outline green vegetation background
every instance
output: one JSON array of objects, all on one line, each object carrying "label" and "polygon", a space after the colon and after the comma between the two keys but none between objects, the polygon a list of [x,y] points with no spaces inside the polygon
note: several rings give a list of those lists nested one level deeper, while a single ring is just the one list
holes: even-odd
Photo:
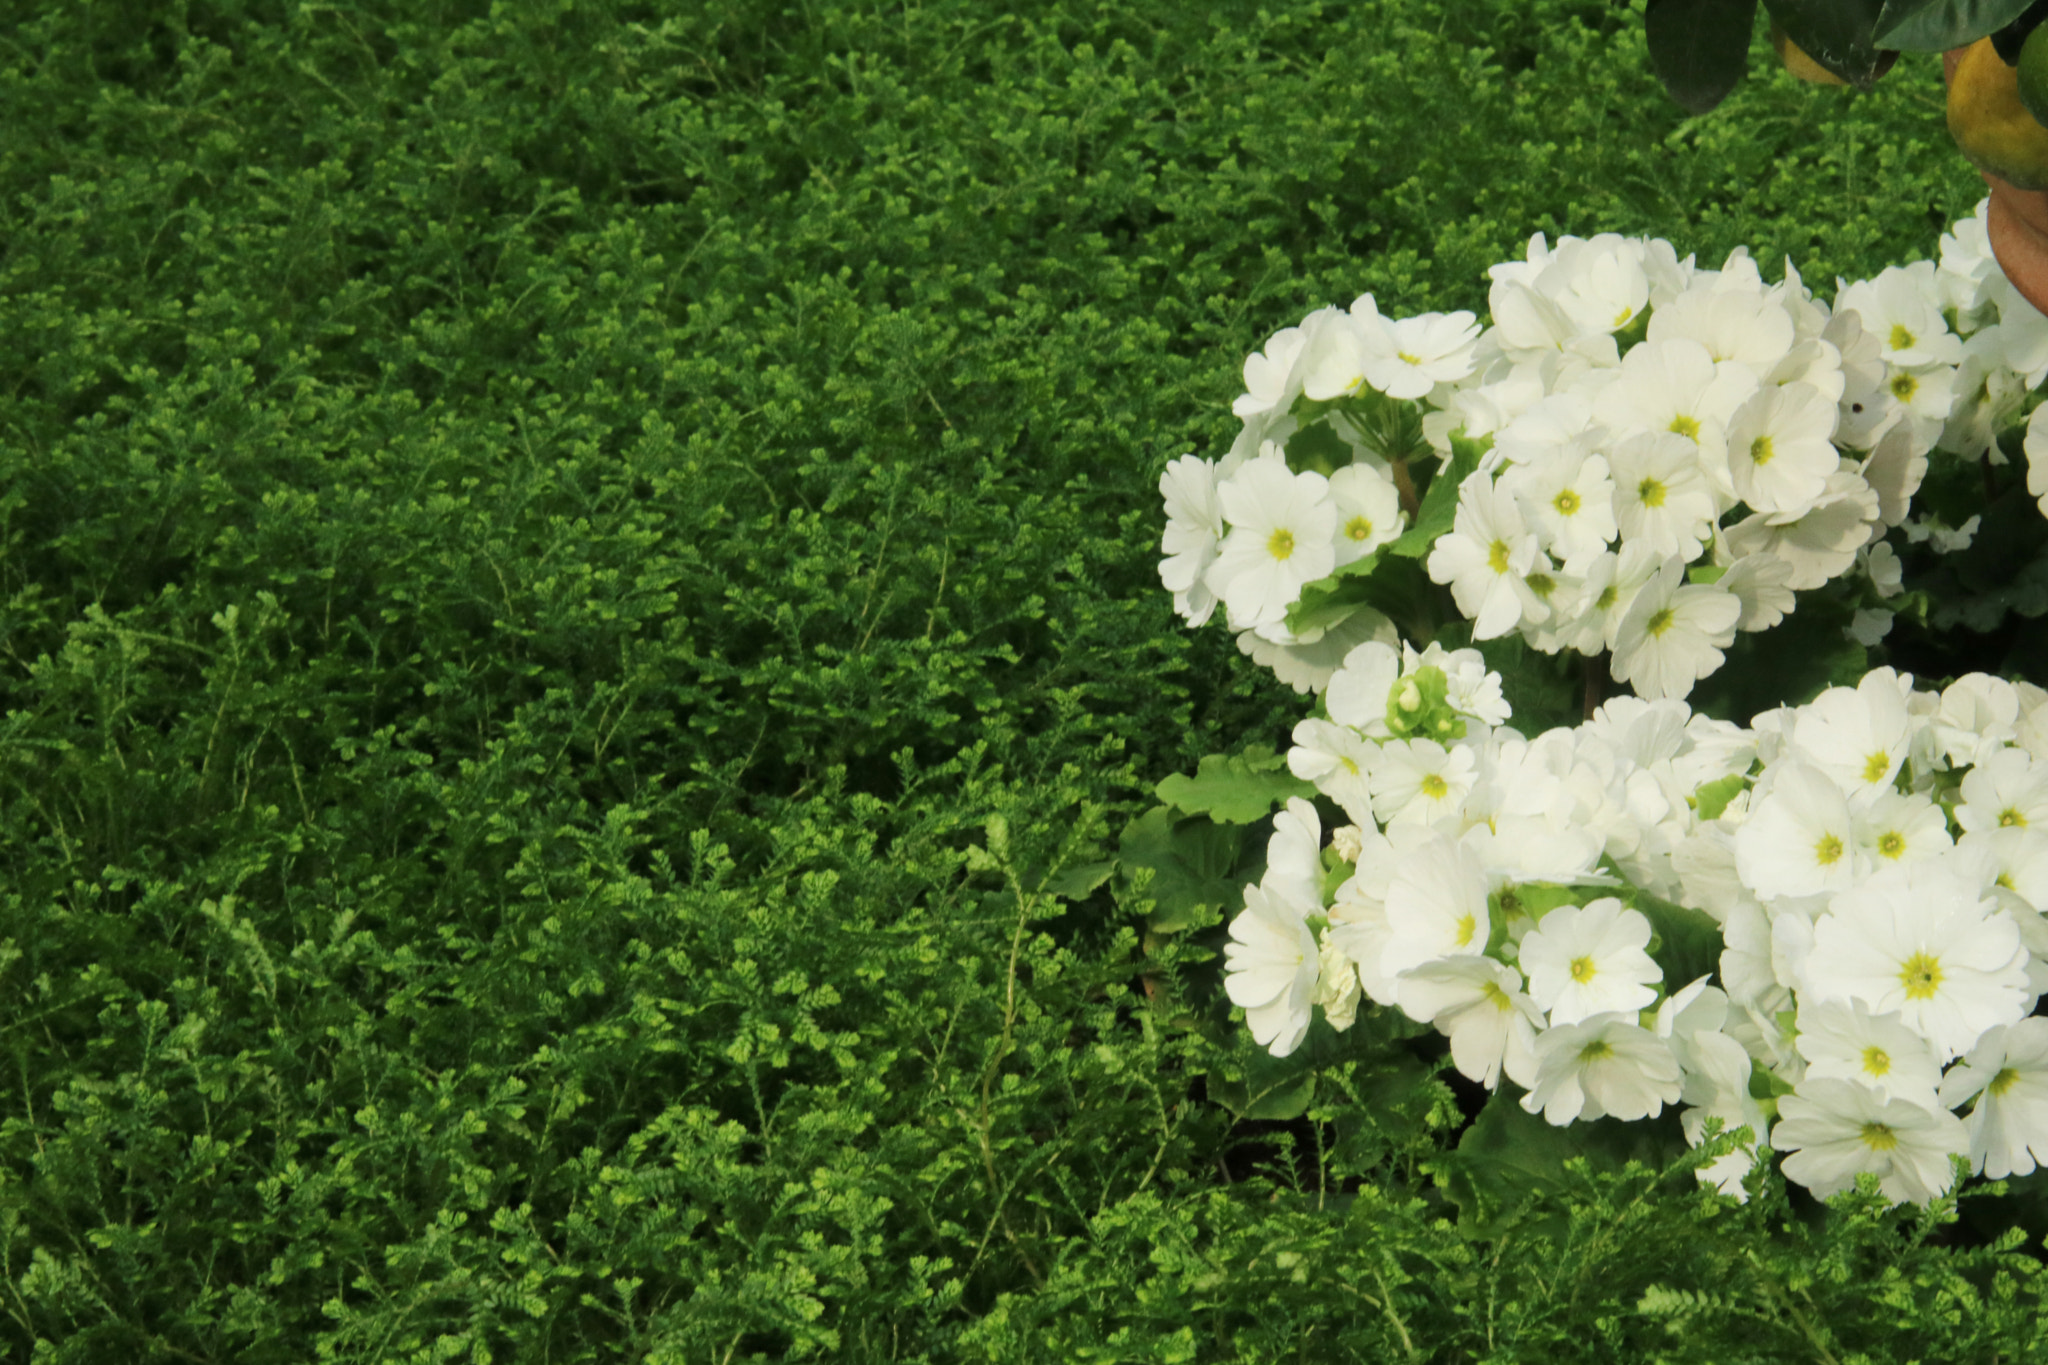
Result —
[{"label": "green vegetation background", "polygon": [[[1242,355],[1313,307],[1373,291],[1390,312],[1484,307],[1484,267],[1544,233],[1656,233],[1710,264],[1745,242],[1774,277],[1788,253],[1816,286],[1921,256],[1982,191],[1943,133],[1936,62],[1911,56],[1870,96],[1797,86],[1768,57],[1715,115],[1688,121],[1654,87],[1635,10],[1595,0],[1309,3],[484,0],[12,0],[0,12],[0,1358],[40,1362],[975,1360],[2043,1360],[2029,1251],[1954,1219],[1793,1205],[1775,1185],[1740,1211],[1697,1194],[1686,1171],[1577,1172],[1493,1237],[1461,1237],[1429,1172],[1459,1115],[1414,1044],[1399,1067],[1341,1067],[1310,1123],[1234,1123],[1203,1089],[1221,1060],[1143,993],[1142,897],[1114,897],[1099,865],[1159,779],[1252,737],[1280,743],[1301,705],[1212,631],[1183,630],[1155,576],[1163,464],[1226,444]],[[1168,1000],[1200,963],[1165,963],[1153,979]]]}]

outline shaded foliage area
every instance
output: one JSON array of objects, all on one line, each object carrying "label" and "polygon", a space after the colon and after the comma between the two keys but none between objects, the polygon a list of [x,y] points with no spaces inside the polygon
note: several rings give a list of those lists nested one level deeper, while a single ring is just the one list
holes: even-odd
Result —
[{"label": "shaded foliage area", "polygon": [[1854,1210],[1809,1227],[1777,1197],[1720,1210],[1676,1174],[1617,1166],[1550,1187],[1544,1231],[1463,1241],[1429,1172],[1462,1120],[1434,1058],[1383,1020],[1391,1063],[1335,1059],[1306,1123],[1239,1122],[1211,1098],[1251,1064],[1172,1024],[1214,963],[1143,954],[1143,885],[1114,899],[1099,867],[1158,779],[1296,709],[1218,634],[1181,631],[1156,580],[1156,478],[1169,457],[1228,440],[1239,358],[1304,308],[1371,290],[1401,310],[1482,306],[1485,266],[1543,232],[1657,232],[1713,262],[1738,242],[1823,280],[1921,253],[1978,190],[1942,140],[1931,65],[1855,101],[1754,77],[1711,119],[1682,123],[1654,89],[1637,16],[1602,3],[1293,6],[454,3],[102,2],[7,9],[0,63],[0,823],[0,1345],[31,1361],[1143,1358],[1610,1359],[1614,1351],[1767,1360],[1829,1331],[1838,1357],[2019,1358],[2032,1338],[2031,1263],[1994,1239],[1944,1251],[1909,1217]]}]

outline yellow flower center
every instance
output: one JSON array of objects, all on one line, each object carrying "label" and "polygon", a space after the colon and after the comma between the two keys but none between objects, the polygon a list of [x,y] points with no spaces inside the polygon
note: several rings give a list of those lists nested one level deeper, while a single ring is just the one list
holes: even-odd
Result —
[{"label": "yellow flower center", "polygon": [[1628,323],[1633,316],[1633,309],[1625,308],[1615,315],[1612,326],[1618,328]]},{"label": "yellow flower center", "polygon": [[1525,581],[1532,591],[1540,598],[1547,599],[1556,588],[1556,582],[1551,576],[1541,573],[1535,573],[1528,576]]},{"label": "yellow flower center", "polygon": [[1866,1073],[1874,1077],[1881,1077],[1887,1074],[1891,1068],[1891,1062],[1887,1053],[1873,1044],[1865,1049],[1862,1056],[1862,1065]]},{"label": "yellow flower center", "polygon": [[2028,822],[2025,816],[2015,808],[2008,808],[2000,813],[1999,822],[2000,827],[2026,827]]},{"label": "yellow flower center", "polygon": [[1476,930],[1476,919],[1472,914],[1467,913],[1459,917],[1457,924],[1458,931],[1455,941],[1457,946],[1462,947],[1467,946],[1471,941]]},{"label": "yellow flower center", "polygon": [[1675,619],[1673,610],[1669,607],[1663,607],[1653,614],[1646,625],[1646,629],[1652,637],[1659,638],[1671,628]]},{"label": "yellow flower center", "polygon": [[1553,506],[1560,515],[1569,517],[1577,512],[1582,504],[1582,500],[1575,490],[1567,488],[1560,491],[1553,499]]},{"label": "yellow flower center", "polygon": [[1510,549],[1504,540],[1496,540],[1490,545],[1488,561],[1489,566],[1497,575],[1508,572]]},{"label": "yellow flower center", "polygon": [[1652,477],[1646,477],[1640,483],[1637,490],[1639,499],[1644,507],[1654,509],[1664,505],[1668,489],[1662,482]]},{"label": "yellow flower center", "polygon": [[1295,538],[1290,530],[1283,528],[1274,531],[1269,539],[1268,548],[1270,556],[1277,561],[1284,561],[1291,556],[1295,548]]},{"label": "yellow flower center", "polygon": [[1831,833],[1822,837],[1815,847],[1815,854],[1818,865],[1829,866],[1840,860],[1844,850],[1842,839]]},{"label": "yellow flower center", "polygon": [[1891,331],[1889,339],[1889,349],[1896,351],[1902,351],[1912,349],[1916,343],[1916,337],[1902,324],[1895,324]]},{"label": "yellow flower center", "polygon": [[1354,517],[1346,524],[1345,533],[1355,541],[1363,542],[1371,537],[1373,530],[1373,523],[1362,514]]},{"label": "yellow flower center", "polygon": [[1891,765],[1890,755],[1883,751],[1875,751],[1867,757],[1863,770],[1863,782],[1868,783],[1877,783],[1882,781],[1889,772]]},{"label": "yellow flower center", "polygon": [[1894,830],[1883,833],[1877,841],[1877,849],[1881,856],[1895,860],[1902,855],[1906,847],[1906,840],[1900,832]]},{"label": "yellow flower center", "polygon": [[1360,769],[1355,760],[1347,756],[1340,756],[1340,762],[1349,774],[1356,776],[1360,775]]},{"label": "yellow flower center", "polygon": [[1987,1086],[1987,1091],[1994,1097],[2002,1097],[2019,1081],[2019,1072],[2013,1067],[2004,1067],[1999,1070]]},{"label": "yellow flower center", "polygon": [[1699,422],[1689,415],[1681,414],[1674,417],[1668,430],[1682,435],[1690,439],[1696,439],[1699,431]]},{"label": "yellow flower center", "polygon": [[1618,588],[1610,583],[1598,596],[1595,603],[1597,609],[1604,611],[1611,610],[1618,600]]},{"label": "yellow flower center", "polygon": [[1911,400],[1918,388],[1918,380],[1909,373],[1901,373],[1894,376],[1889,383],[1890,390],[1899,401],[1906,402]]},{"label": "yellow flower center", "polygon": [[1872,1150],[1878,1152],[1888,1152],[1897,1148],[1898,1140],[1890,1127],[1884,1124],[1872,1121],[1864,1123],[1859,1136],[1864,1144]]},{"label": "yellow flower center", "polygon": [[1595,1038],[1582,1046],[1578,1055],[1581,1063],[1588,1063],[1608,1057],[1613,1054],[1613,1049],[1608,1042],[1600,1038]]},{"label": "yellow flower center", "polygon": [[1907,999],[1915,1001],[1929,999],[1937,993],[1943,979],[1943,973],[1938,959],[1924,952],[1917,952],[1907,959],[1900,969],[1899,978],[1904,988]]},{"label": "yellow flower center", "polygon": [[1760,467],[1768,464],[1774,456],[1774,448],[1769,436],[1760,436],[1753,440],[1750,450],[1751,459],[1756,466]]},{"label": "yellow flower center", "polygon": [[1495,981],[1489,980],[1483,984],[1482,992],[1483,997],[1494,1005],[1498,1011],[1506,1012],[1513,1006],[1509,997]]},{"label": "yellow flower center", "polygon": [[1448,787],[1444,778],[1438,774],[1433,773],[1423,776],[1420,785],[1420,789],[1424,795],[1434,800],[1441,800],[1447,795]]},{"label": "yellow flower center", "polygon": [[1397,359],[1411,366],[1420,366],[1422,362],[1419,358],[1409,353],[1403,352],[1397,352]]},{"label": "yellow flower center", "polygon": [[1574,958],[1569,965],[1570,975],[1574,981],[1583,984],[1590,981],[1596,975],[1596,966],[1590,955]]}]

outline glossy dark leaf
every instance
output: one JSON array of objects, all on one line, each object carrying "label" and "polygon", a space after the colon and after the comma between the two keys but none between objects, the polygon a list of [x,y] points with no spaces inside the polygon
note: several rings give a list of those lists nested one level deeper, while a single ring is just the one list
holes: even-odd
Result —
[{"label": "glossy dark leaf", "polygon": [[1874,35],[1886,0],[1766,0],[1766,7],[1788,38],[1823,68],[1860,89],[1869,89],[1896,61],[1898,51],[1880,46]]},{"label": "glossy dark leaf", "polygon": [[1745,71],[1757,0],[1649,0],[1645,18],[1647,42],[1652,66],[1675,102],[1695,115],[1711,111],[1730,93]]},{"label": "glossy dark leaf", "polygon": [[1878,47],[1916,52],[1941,52],[1979,40],[2019,18],[2029,7],[2031,0],[1886,0],[1873,37]]}]

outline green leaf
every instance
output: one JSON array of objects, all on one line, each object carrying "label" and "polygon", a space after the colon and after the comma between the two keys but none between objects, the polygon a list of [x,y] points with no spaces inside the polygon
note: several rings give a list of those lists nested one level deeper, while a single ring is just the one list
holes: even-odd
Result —
[{"label": "green leaf", "polygon": [[1153,932],[1176,933],[1214,924],[1218,912],[1233,913],[1242,906],[1242,887],[1262,875],[1264,851],[1261,841],[1247,839],[1247,831],[1235,825],[1219,825],[1204,816],[1176,817],[1170,806],[1155,807],[1126,826],[1120,839],[1118,866],[1127,879],[1137,868],[1151,868],[1154,874],[1147,892],[1155,904],[1147,923]]},{"label": "green leaf", "polygon": [[1673,100],[1694,115],[1710,112],[1730,93],[1745,71],[1757,0],[1648,0],[1645,18],[1646,39],[1652,66]]},{"label": "green leaf", "polygon": [[1766,7],[1789,38],[1823,68],[1862,90],[1869,90],[1897,59],[1897,50],[1881,48],[1873,36],[1884,0],[1766,0]]},{"label": "green leaf", "polygon": [[1699,819],[1705,821],[1717,819],[1725,812],[1727,805],[1747,786],[1747,777],[1743,774],[1733,774],[1718,780],[1703,784],[1696,789],[1693,800]]},{"label": "green leaf", "polygon": [[1378,555],[1374,553],[1342,566],[1323,578],[1304,585],[1295,603],[1289,607],[1284,620],[1285,628],[1298,636],[1316,629],[1327,629],[1341,623],[1368,601],[1369,588],[1363,580],[1369,579],[1378,563]]},{"label": "green leaf", "polygon": [[1701,976],[1717,972],[1724,941],[1720,926],[1704,912],[1683,907],[1632,887],[1619,897],[1649,920],[1656,938],[1650,954],[1663,971],[1666,993],[1674,993]]},{"label": "green leaf", "polygon": [[1045,882],[1041,889],[1046,893],[1063,899],[1078,900],[1085,898],[1110,877],[1118,865],[1114,859],[1084,863],[1068,867]]},{"label": "green leaf", "polygon": [[1201,760],[1196,777],[1176,774],[1158,783],[1156,796],[1184,813],[1205,814],[1220,822],[1245,825],[1263,819],[1290,797],[1314,798],[1316,790],[1313,784],[1294,777],[1286,768],[1286,759],[1266,746],[1251,746],[1236,755],[1208,755]]},{"label": "green leaf", "polygon": [[1873,37],[1878,47],[1905,51],[1938,53],[1977,41],[2016,20],[2029,8],[2033,0],[1886,0],[1875,28]]},{"label": "green leaf", "polygon": [[1414,525],[1402,536],[1383,548],[1385,554],[1417,559],[1425,557],[1439,537],[1453,528],[1458,502],[1458,489],[1463,480],[1476,470],[1481,459],[1491,446],[1491,441],[1475,441],[1453,436],[1451,458],[1439,467],[1423,496]]},{"label": "green leaf", "polygon": [[1231,1079],[1212,1073],[1205,1080],[1208,1098],[1224,1107],[1240,1120],[1288,1121],[1304,1115],[1314,1098],[1316,1082],[1315,1073],[1297,1074],[1291,1068],[1283,1070],[1277,1067],[1271,1071],[1256,1069],[1242,1078]]}]

